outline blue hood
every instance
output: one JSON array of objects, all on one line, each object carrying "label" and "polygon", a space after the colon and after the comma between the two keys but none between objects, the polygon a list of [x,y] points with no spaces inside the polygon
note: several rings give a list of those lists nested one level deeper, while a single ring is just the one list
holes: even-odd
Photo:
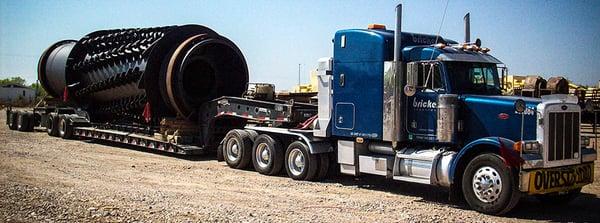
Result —
[{"label": "blue hood", "polygon": [[[477,139],[487,137],[501,137],[516,141],[521,140],[521,127],[522,117],[524,117],[524,123],[523,140],[532,140],[536,138],[537,105],[541,103],[541,99],[524,97],[510,96],[463,95],[461,94],[460,99],[463,103],[459,115],[460,119],[464,120],[464,133],[465,144]],[[526,103],[527,109],[524,115],[516,113],[514,109],[514,102],[518,99],[523,99]]]}]

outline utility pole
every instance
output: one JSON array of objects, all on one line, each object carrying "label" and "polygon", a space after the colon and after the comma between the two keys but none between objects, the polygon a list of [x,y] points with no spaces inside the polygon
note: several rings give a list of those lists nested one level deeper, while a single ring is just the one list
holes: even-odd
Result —
[{"label": "utility pole", "polygon": [[301,82],[301,64],[298,64],[298,86],[300,86]]}]

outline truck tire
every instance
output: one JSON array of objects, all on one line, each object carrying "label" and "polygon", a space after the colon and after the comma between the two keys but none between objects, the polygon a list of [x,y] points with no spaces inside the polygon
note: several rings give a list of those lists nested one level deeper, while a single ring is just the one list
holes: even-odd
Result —
[{"label": "truck tire", "polygon": [[227,164],[232,168],[239,169],[243,169],[249,166],[252,158],[252,141],[248,133],[243,130],[235,129],[228,132],[224,138],[223,153],[224,158]]},{"label": "truck tire", "polygon": [[53,114],[50,114],[48,117],[46,126],[48,135],[53,136],[58,136],[58,116]]},{"label": "truck tire", "polygon": [[554,205],[565,205],[569,203],[579,196],[581,193],[581,188],[571,190],[565,194],[552,193],[550,194],[536,195],[536,198],[540,201],[545,204]]},{"label": "truck tire", "polygon": [[267,175],[276,175],[280,173],[282,169],[284,161],[284,151],[281,143],[277,140],[266,134],[261,134],[256,137],[254,141],[252,156],[253,165],[256,171],[262,174]]},{"label": "truck tire", "polygon": [[11,111],[8,118],[9,120],[9,129],[12,130],[17,130],[18,120],[17,121],[18,113],[19,112]]},{"label": "truck tire", "polygon": [[27,112],[23,115],[27,116],[28,124],[29,125],[25,126],[25,130],[23,131],[30,132],[34,131],[35,123],[35,118],[34,114],[30,112]]},{"label": "truck tire", "polygon": [[317,155],[319,159],[319,167],[317,177],[316,176],[315,180],[322,180],[326,178],[329,172],[330,166],[330,157],[329,159],[330,154],[328,153],[320,153],[322,154],[317,154]]},{"label": "truck tire", "polygon": [[58,136],[59,136],[64,139],[72,139],[73,137],[73,126],[70,122],[68,118],[65,116],[59,116],[58,127],[57,132],[58,130]]},{"label": "truck tire", "polygon": [[499,155],[490,153],[485,153],[475,157],[474,159],[470,161],[465,170],[462,180],[462,189],[465,199],[471,208],[479,212],[487,214],[498,215],[508,212],[517,204],[520,198],[520,193],[518,190],[518,182],[512,169],[506,165]]},{"label": "truck tire", "polygon": [[259,134],[256,131],[252,130],[243,130],[246,131],[251,140],[254,142]]},{"label": "truck tire", "polygon": [[224,161],[223,148],[223,143],[222,143],[217,146],[216,157],[218,162],[220,162]]},{"label": "truck tire", "polygon": [[33,132],[35,130],[35,126],[38,126],[39,124],[38,118],[37,120],[36,117],[35,113],[27,113],[29,117],[30,122],[29,123],[28,130],[29,132]]},{"label": "truck tire", "polygon": [[6,109],[6,125],[9,126],[10,126],[10,125],[11,117],[10,119],[11,113],[12,113],[10,109]]},{"label": "truck tire", "polygon": [[17,116],[17,130],[20,131],[24,132],[28,130],[30,124],[28,123],[30,122],[29,117],[26,112],[19,112]]},{"label": "truck tire", "polygon": [[319,161],[318,157],[314,154],[310,154],[308,147],[306,144],[300,141],[295,141],[289,145],[286,151],[285,156],[285,168],[287,173],[289,177],[295,180],[307,180],[305,181],[313,180],[317,176]]}]

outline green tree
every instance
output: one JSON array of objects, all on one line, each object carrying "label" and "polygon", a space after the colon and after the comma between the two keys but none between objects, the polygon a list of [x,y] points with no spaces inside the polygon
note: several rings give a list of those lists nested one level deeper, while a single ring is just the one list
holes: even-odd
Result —
[{"label": "green tree", "polygon": [[20,85],[25,86],[25,79],[22,78],[17,76],[18,77],[13,77],[2,79],[0,79],[0,85],[12,84],[16,84]]},{"label": "green tree", "polygon": [[47,94],[45,90],[40,84],[36,83],[33,83],[29,86],[32,88],[35,90],[36,90],[36,97],[40,97],[42,98],[46,96]]}]

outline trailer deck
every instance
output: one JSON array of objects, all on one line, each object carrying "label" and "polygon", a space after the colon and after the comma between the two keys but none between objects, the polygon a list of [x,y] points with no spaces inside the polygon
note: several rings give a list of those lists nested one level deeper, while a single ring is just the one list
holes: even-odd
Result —
[{"label": "trailer deck", "polygon": [[150,150],[154,150],[175,153],[183,155],[198,155],[202,154],[206,151],[201,147],[190,145],[183,145],[139,134],[120,131],[103,129],[92,127],[74,127],[74,136],[85,138],[102,140],[112,142],[145,148]]}]

